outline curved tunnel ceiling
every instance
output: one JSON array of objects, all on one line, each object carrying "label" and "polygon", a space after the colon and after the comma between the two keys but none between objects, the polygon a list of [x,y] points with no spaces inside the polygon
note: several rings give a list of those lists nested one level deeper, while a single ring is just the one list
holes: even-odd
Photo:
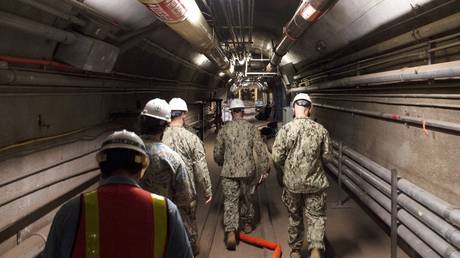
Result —
[{"label": "curved tunnel ceiling", "polygon": [[[338,0],[334,7],[317,22],[310,27],[282,60],[281,65],[289,63],[297,64],[302,63],[309,63],[346,47],[356,41],[405,15],[417,15],[422,6],[429,4],[445,4],[453,1],[423,0]],[[136,0],[84,0],[83,3],[113,20],[125,30],[119,33],[123,35],[130,32],[134,35],[121,43],[123,52],[143,44],[154,45],[174,54],[192,65],[198,65],[207,72],[217,74],[219,69],[195,50],[183,39],[169,28],[156,19],[154,15]],[[251,46],[245,46],[245,50],[259,55],[263,52],[264,57],[268,57],[271,53],[271,48],[279,42],[283,33],[283,28],[289,21],[300,3],[300,0],[286,0],[280,1],[254,0],[254,9],[252,41]],[[208,22],[215,30],[221,41],[230,40],[230,33],[222,33],[222,28],[225,22],[225,16],[223,4],[240,3],[240,0],[196,0]],[[120,60],[124,60],[130,57],[122,54]],[[248,21],[247,16],[242,19]],[[241,1],[245,4],[249,1]],[[235,22],[234,26],[239,26]],[[140,59],[143,55],[138,55]]]}]

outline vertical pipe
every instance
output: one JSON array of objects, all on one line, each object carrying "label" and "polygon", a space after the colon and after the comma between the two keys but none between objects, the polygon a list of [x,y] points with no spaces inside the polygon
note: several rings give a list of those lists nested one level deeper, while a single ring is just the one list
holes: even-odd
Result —
[{"label": "vertical pipe", "polygon": [[391,258],[397,258],[397,225],[397,219],[398,210],[397,207],[397,199],[398,195],[397,190],[397,170],[392,168],[391,173]]},{"label": "vertical pipe", "polygon": [[342,182],[343,164],[343,144],[341,141],[339,144],[339,151],[338,170],[338,180],[339,192],[338,205],[341,206],[342,204],[342,199],[341,194],[343,193],[342,186]]}]

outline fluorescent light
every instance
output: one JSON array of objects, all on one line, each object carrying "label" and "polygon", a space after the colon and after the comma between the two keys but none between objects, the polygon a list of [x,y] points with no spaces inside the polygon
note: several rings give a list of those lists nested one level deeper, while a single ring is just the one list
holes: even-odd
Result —
[{"label": "fluorescent light", "polygon": [[309,3],[302,9],[304,10],[301,10],[300,15],[304,18],[302,19],[308,20],[318,11]]},{"label": "fluorescent light", "polygon": [[202,15],[201,10],[200,10],[194,0],[182,0],[178,2],[184,5],[187,11],[187,17],[190,22],[195,25],[200,23],[201,21]]},{"label": "fluorescent light", "polygon": [[194,57],[193,62],[197,65],[201,66],[205,64],[208,60],[206,56],[202,54],[199,54]]}]

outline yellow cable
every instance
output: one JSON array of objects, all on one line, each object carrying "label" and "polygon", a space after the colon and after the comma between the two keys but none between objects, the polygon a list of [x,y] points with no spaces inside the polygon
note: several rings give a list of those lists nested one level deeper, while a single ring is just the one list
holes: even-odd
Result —
[{"label": "yellow cable", "polygon": [[97,126],[99,125],[94,125],[96,126],[90,126],[85,128],[79,129],[64,133],[56,135],[38,138],[33,139],[22,142],[15,144],[10,145],[0,148],[0,152],[1,152],[15,148],[20,147],[34,143],[39,142],[50,140],[63,137],[66,136],[78,133],[82,131],[84,131],[90,128],[92,128]]}]

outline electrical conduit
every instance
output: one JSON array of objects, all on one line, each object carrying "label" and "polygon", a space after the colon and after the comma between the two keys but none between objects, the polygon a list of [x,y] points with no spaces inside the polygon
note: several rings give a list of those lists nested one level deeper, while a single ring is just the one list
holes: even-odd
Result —
[{"label": "electrical conduit", "polygon": [[219,46],[213,31],[208,24],[194,0],[138,0],[154,13],[157,18],[162,21],[192,45],[197,50],[218,66],[222,71],[226,71],[230,75],[230,63],[223,51]]}]

